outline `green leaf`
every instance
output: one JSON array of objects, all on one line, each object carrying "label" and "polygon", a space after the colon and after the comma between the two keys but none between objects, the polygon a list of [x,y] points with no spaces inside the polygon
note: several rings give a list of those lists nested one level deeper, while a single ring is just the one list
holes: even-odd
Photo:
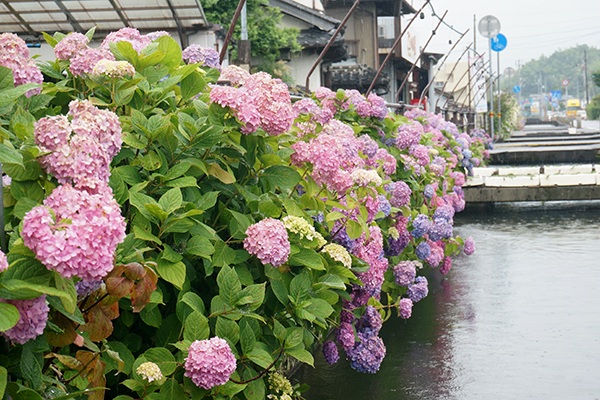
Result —
[{"label": "green leaf", "polygon": [[0,332],[6,331],[14,326],[20,319],[20,315],[17,309],[14,305],[0,302]]},{"label": "green leaf", "polygon": [[282,165],[275,165],[266,169],[263,174],[261,178],[267,179],[272,185],[277,186],[283,188],[291,188],[296,186],[300,182],[301,178],[300,174],[294,169],[290,167]]},{"label": "green leaf", "polygon": [[254,348],[251,353],[247,355],[249,359],[258,365],[263,368],[267,368],[273,361],[273,357],[266,351],[260,348]]},{"label": "green leaf", "polygon": [[[248,386],[244,389],[243,393],[247,400],[263,400],[265,397],[265,384],[263,378],[259,378],[261,379],[254,380],[248,383]],[[250,376],[245,379],[250,379],[255,376]]]},{"label": "green leaf", "polygon": [[289,261],[290,265],[303,265],[309,268],[316,270],[325,270],[325,268],[322,257],[314,250],[305,248],[301,248],[299,252],[294,254],[290,256]]},{"label": "green leaf", "polygon": [[165,400],[173,400],[184,399],[187,397],[181,385],[174,379],[168,379],[161,387],[160,392],[161,398]]},{"label": "green leaf", "polygon": [[17,218],[22,219],[30,210],[39,205],[39,203],[27,197],[24,197],[18,200],[13,209],[13,213]]},{"label": "green leaf", "polygon": [[222,182],[226,184],[231,184],[235,182],[236,180],[234,176],[227,171],[223,170],[218,163],[210,163],[209,166],[208,173]]},{"label": "green leaf", "polygon": [[195,311],[190,314],[187,317],[184,324],[185,328],[183,333],[184,339],[192,342],[196,340],[201,340],[208,339],[210,335],[210,329],[209,325],[208,320],[203,314],[197,311]]},{"label": "green leaf", "polygon": [[28,180],[26,181],[13,181],[11,184],[11,194],[18,200],[26,197],[31,199],[40,203],[42,202],[45,196],[44,189],[40,185],[38,181]]},{"label": "green leaf", "polygon": [[6,386],[6,393],[14,400],[44,400],[37,392],[31,389],[25,387],[15,382],[8,382]]},{"label": "green leaf", "polygon": [[240,337],[240,330],[239,326],[236,322],[226,318],[219,316],[216,323],[215,334],[219,337],[225,339],[229,341],[231,345],[235,346],[238,342]]},{"label": "green leaf", "polygon": [[318,317],[326,318],[334,312],[334,310],[329,303],[322,299],[318,298],[313,298],[309,300],[309,304],[304,309]]},{"label": "green leaf", "polygon": [[310,352],[304,349],[290,349],[285,351],[285,353],[295,358],[299,361],[307,364],[313,367],[314,369],[314,359]]},{"label": "green leaf", "polygon": [[347,232],[348,235],[350,239],[355,239],[361,236],[363,232],[363,229],[361,225],[357,222],[353,220],[348,220],[346,228]]},{"label": "green leaf", "polygon": [[241,290],[241,284],[239,278],[234,270],[227,266],[223,266],[217,277],[217,283],[219,287],[219,295],[224,301],[232,306],[235,306],[235,302],[237,295]]},{"label": "green leaf", "polygon": [[284,280],[275,279],[271,279],[271,288],[273,291],[278,300],[286,307],[289,302],[289,294],[288,289],[286,285],[283,281]]},{"label": "green leaf", "polygon": [[240,307],[244,306],[245,311],[246,310],[254,311],[261,306],[264,300],[266,281],[261,284],[257,284],[251,285],[243,289],[240,293],[236,294],[237,300],[235,300],[235,306]]},{"label": "green leaf", "polygon": [[177,305],[177,314],[183,322],[185,319],[191,312],[196,311],[201,312],[199,313],[204,314],[206,310],[203,300],[196,293],[192,292],[186,292],[181,298]]},{"label": "green leaf", "polygon": [[154,204],[158,206],[158,204],[152,197],[145,195],[141,193],[135,192],[130,191],[129,198],[130,204],[134,206],[145,218],[151,221],[158,223],[158,220],[149,213],[145,207],[145,204]]},{"label": "green leaf", "polygon": [[215,205],[217,200],[220,193],[219,191],[212,191],[214,192],[209,192],[202,195],[195,203],[197,208],[201,210],[207,210],[211,208]]},{"label": "green leaf", "polygon": [[251,353],[253,349],[256,342],[256,338],[252,329],[250,325],[246,325],[241,331],[240,340],[242,350],[242,354],[246,355],[247,354]]},{"label": "green leaf", "polygon": [[164,319],[162,324],[156,332],[155,335],[155,339],[156,345],[161,346],[166,346],[177,342],[181,333],[182,327],[181,323],[175,314],[170,314]]},{"label": "green leaf", "polygon": [[148,144],[148,140],[144,136],[129,132],[126,131],[122,133],[122,139],[125,144],[136,149],[145,149]]},{"label": "green leaf", "polygon": [[195,71],[181,81],[181,95],[183,99],[189,99],[195,96],[201,92],[204,88],[206,84],[205,80],[200,73]]},{"label": "green leaf", "polygon": [[309,277],[307,272],[303,272],[292,279],[290,286],[290,295],[293,302],[296,305],[305,300],[307,296],[311,286],[311,281]]},{"label": "green leaf", "polygon": [[288,330],[285,341],[285,348],[288,349],[293,348],[301,344],[303,340],[303,328],[301,327],[296,327],[294,328],[288,328]]},{"label": "green leaf", "polygon": [[234,262],[236,255],[235,251],[228,246],[222,241],[218,241],[214,244],[213,265],[216,266],[223,266],[228,265]]},{"label": "green leaf", "polygon": [[19,165],[24,167],[23,160],[23,156],[16,150],[10,147],[3,143],[0,143],[0,162],[4,164],[5,163],[10,163]]},{"label": "green leaf", "polygon": [[346,290],[346,286],[344,282],[339,276],[335,275],[327,274],[319,279],[319,284],[322,285],[326,287],[343,290]]},{"label": "green leaf", "polygon": [[150,152],[141,158],[141,164],[144,169],[148,171],[154,171],[160,168],[162,164],[162,162],[160,156],[155,152],[157,151],[150,151]]},{"label": "green leaf", "polygon": [[157,263],[157,271],[161,278],[173,284],[177,288],[182,291],[185,280],[186,276],[186,268],[182,261],[174,263],[168,261],[164,259],[159,259]]},{"label": "green leaf", "polygon": [[140,316],[143,322],[150,326],[157,328],[161,327],[162,321],[162,315],[157,307],[149,308],[151,307],[146,307],[140,312]]},{"label": "green leaf", "polygon": [[194,236],[187,242],[186,252],[193,255],[202,257],[208,259],[212,258],[210,256],[214,253],[215,249],[210,241],[206,238],[199,236]]},{"label": "green leaf", "polygon": [[125,166],[120,166],[112,170],[115,172],[120,175],[120,176],[127,184],[132,185],[138,184],[142,182],[141,176],[136,168],[130,165],[123,165]]},{"label": "green leaf", "polygon": [[162,245],[162,241],[157,237],[142,227],[137,225],[136,224],[133,228],[134,234],[135,234],[135,238],[143,240],[150,241],[154,242],[160,245]]},{"label": "green leaf", "polygon": [[156,363],[159,367],[164,376],[171,375],[176,369],[178,365],[172,353],[168,349],[159,347],[155,347],[147,350],[143,355],[148,361]]},{"label": "green leaf", "polygon": [[38,389],[42,384],[42,373],[41,354],[38,358],[33,352],[31,340],[23,346],[23,350],[21,356],[20,365],[22,374],[25,379],[31,383],[32,388]]},{"label": "green leaf", "polygon": [[[7,372],[6,368],[2,366],[0,366],[0,399],[4,398],[4,394],[7,382],[8,375]],[[1,317],[2,313],[0,313]]]},{"label": "green leaf", "polygon": [[170,214],[181,207],[183,202],[182,194],[180,189],[176,187],[167,191],[164,195],[161,196],[158,203],[167,214]]},{"label": "green leaf", "polygon": [[0,90],[9,89],[13,88],[14,86],[14,75],[12,69],[8,68],[9,67],[0,66]]}]

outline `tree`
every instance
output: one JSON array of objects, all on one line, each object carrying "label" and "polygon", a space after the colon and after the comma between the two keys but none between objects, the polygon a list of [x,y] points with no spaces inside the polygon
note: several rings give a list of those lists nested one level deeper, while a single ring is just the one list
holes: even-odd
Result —
[{"label": "tree", "polygon": [[[287,47],[293,52],[302,50],[296,39],[300,30],[296,28],[281,28],[277,25],[281,22],[282,14],[280,9],[267,6],[260,0],[247,0],[248,28],[248,37],[251,43],[251,55],[259,58],[263,61],[257,66],[259,70],[271,72],[276,69],[276,62],[280,55],[280,50]],[[207,19],[212,23],[221,24],[226,31],[228,29],[239,1],[235,0],[207,0],[203,6]],[[234,30],[233,38],[239,40],[241,36],[241,29],[239,25]],[[234,46],[232,53],[232,58],[237,59],[237,50]]]}]

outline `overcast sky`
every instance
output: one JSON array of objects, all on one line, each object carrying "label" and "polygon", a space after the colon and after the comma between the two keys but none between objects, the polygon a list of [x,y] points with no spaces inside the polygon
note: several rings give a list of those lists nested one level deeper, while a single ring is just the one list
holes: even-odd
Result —
[{"label": "overcast sky", "polygon": [[[508,67],[516,68],[519,60],[521,64],[544,55],[549,56],[555,51],[585,44],[600,49],[600,0],[574,0],[568,1],[546,0],[430,0],[436,15],[442,16],[447,9],[449,11],[443,21],[461,33],[469,29],[468,33],[456,47],[449,59],[458,58],[468,44],[474,41],[474,14],[477,24],[484,16],[491,15],[497,17],[501,24],[501,32],[507,39],[508,45],[500,54],[500,67],[501,71]],[[457,40],[461,35],[443,24],[428,46],[426,51],[445,53],[453,46],[447,42]],[[426,6],[424,20],[417,19],[411,27],[418,29],[420,45],[424,45],[439,19],[432,16],[432,7]],[[476,43],[478,52],[488,55],[488,40],[477,31]],[[408,0],[418,10],[424,2],[420,0]],[[493,65],[496,70],[496,53],[493,51]]]}]

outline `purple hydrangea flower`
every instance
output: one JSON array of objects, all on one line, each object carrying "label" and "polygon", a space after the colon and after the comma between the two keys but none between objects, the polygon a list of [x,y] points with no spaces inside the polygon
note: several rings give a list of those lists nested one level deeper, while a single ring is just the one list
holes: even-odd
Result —
[{"label": "purple hydrangea flower", "polygon": [[20,318],[16,325],[1,334],[14,343],[24,344],[42,334],[47,323],[49,308],[46,302],[46,295],[41,296],[33,299],[21,300],[10,300],[0,299],[0,302],[14,305],[19,312]]},{"label": "purple hydrangea flower", "polygon": [[358,333],[360,340],[347,354],[352,368],[359,372],[370,373],[376,373],[379,369],[382,361],[386,353],[386,348],[381,338],[376,335],[366,336],[360,333]]},{"label": "purple hydrangea flower", "polygon": [[421,300],[427,296],[428,292],[428,282],[426,278],[422,276],[416,277],[415,283],[409,285],[407,289],[407,294],[413,303],[415,303]]},{"label": "purple hydrangea flower", "polygon": [[215,49],[203,47],[196,44],[192,44],[185,49],[182,53],[182,58],[189,64],[200,63],[209,67],[216,68],[221,71],[220,58],[218,53]]},{"label": "purple hydrangea flower", "polygon": [[404,298],[400,300],[398,307],[399,316],[404,319],[408,319],[411,316],[412,312],[413,303],[411,299],[407,298]]},{"label": "purple hydrangea flower", "polygon": [[422,237],[427,234],[429,230],[432,223],[427,215],[423,214],[418,214],[413,221],[413,229],[411,232],[413,238],[418,238]]},{"label": "purple hydrangea flower", "polygon": [[430,199],[434,196],[435,192],[435,190],[433,186],[429,184],[427,185],[426,185],[424,189],[423,194],[425,198]]},{"label": "purple hydrangea flower", "polygon": [[325,360],[329,365],[332,365],[336,363],[339,359],[338,349],[336,345],[333,341],[327,341],[329,342],[324,343],[322,349]]},{"label": "purple hydrangea flower", "polygon": [[91,294],[100,288],[102,281],[80,281],[75,284],[78,298],[83,298],[90,295]]},{"label": "purple hydrangea flower", "polygon": [[391,183],[386,187],[386,191],[391,193],[390,204],[394,207],[402,207],[409,204],[412,191],[408,185],[403,181],[397,181]]},{"label": "purple hydrangea flower", "polygon": [[450,223],[452,223],[455,212],[454,208],[450,205],[441,205],[443,206],[438,206],[433,216],[434,220],[439,219],[443,219],[449,222]]},{"label": "purple hydrangea flower", "polygon": [[0,252],[0,273],[8,269],[9,265],[5,254],[1,251]]},{"label": "purple hydrangea flower", "polygon": [[377,335],[382,327],[383,321],[381,315],[377,309],[371,305],[367,305],[363,314],[359,320],[357,324],[357,330],[362,333],[367,334],[372,334]]},{"label": "purple hydrangea flower", "polygon": [[405,231],[400,232],[400,236],[396,239],[392,238],[388,238],[388,245],[386,249],[385,248],[385,253],[386,257],[390,257],[397,256],[406,248],[411,239],[409,231],[403,230]]},{"label": "purple hydrangea flower", "polygon": [[336,338],[337,341],[343,349],[347,351],[353,347],[355,343],[354,329],[351,323],[347,322],[342,322],[339,327],[337,331]]},{"label": "purple hydrangea flower", "polygon": [[391,211],[391,205],[390,203],[384,195],[378,195],[377,197],[379,201],[379,204],[378,211],[382,211],[385,216],[386,217],[390,215]]},{"label": "purple hydrangea flower", "polygon": [[429,256],[431,252],[430,245],[426,242],[421,242],[416,248],[416,255],[419,259],[424,260]]},{"label": "purple hydrangea flower", "polygon": [[429,239],[435,242],[439,241],[443,239],[449,239],[452,237],[453,229],[452,225],[445,219],[441,218],[436,218],[433,223],[430,227],[428,234]]},{"label": "purple hydrangea flower", "polygon": [[413,261],[402,261],[394,267],[393,270],[395,281],[399,286],[406,287],[414,282],[416,277],[416,267]]},{"label": "purple hydrangea flower", "polygon": [[475,249],[475,242],[471,236],[469,236],[464,242],[464,253],[467,255],[471,255],[474,253]]},{"label": "purple hydrangea flower", "polygon": [[217,386],[225,384],[236,369],[236,360],[228,344],[225,340],[218,337],[204,340],[196,340],[190,345],[189,354],[185,361],[184,367],[185,371],[184,375],[192,380],[194,384],[207,390]]}]

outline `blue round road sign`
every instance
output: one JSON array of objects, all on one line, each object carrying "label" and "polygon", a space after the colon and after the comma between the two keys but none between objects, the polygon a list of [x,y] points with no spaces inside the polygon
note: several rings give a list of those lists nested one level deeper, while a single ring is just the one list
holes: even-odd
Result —
[{"label": "blue round road sign", "polygon": [[513,90],[515,93],[519,93],[521,91],[521,87],[519,85],[515,85],[513,88]]},{"label": "blue round road sign", "polygon": [[489,40],[491,40],[491,49],[497,52],[501,51],[505,49],[507,45],[507,39],[503,34],[499,34]]}]

